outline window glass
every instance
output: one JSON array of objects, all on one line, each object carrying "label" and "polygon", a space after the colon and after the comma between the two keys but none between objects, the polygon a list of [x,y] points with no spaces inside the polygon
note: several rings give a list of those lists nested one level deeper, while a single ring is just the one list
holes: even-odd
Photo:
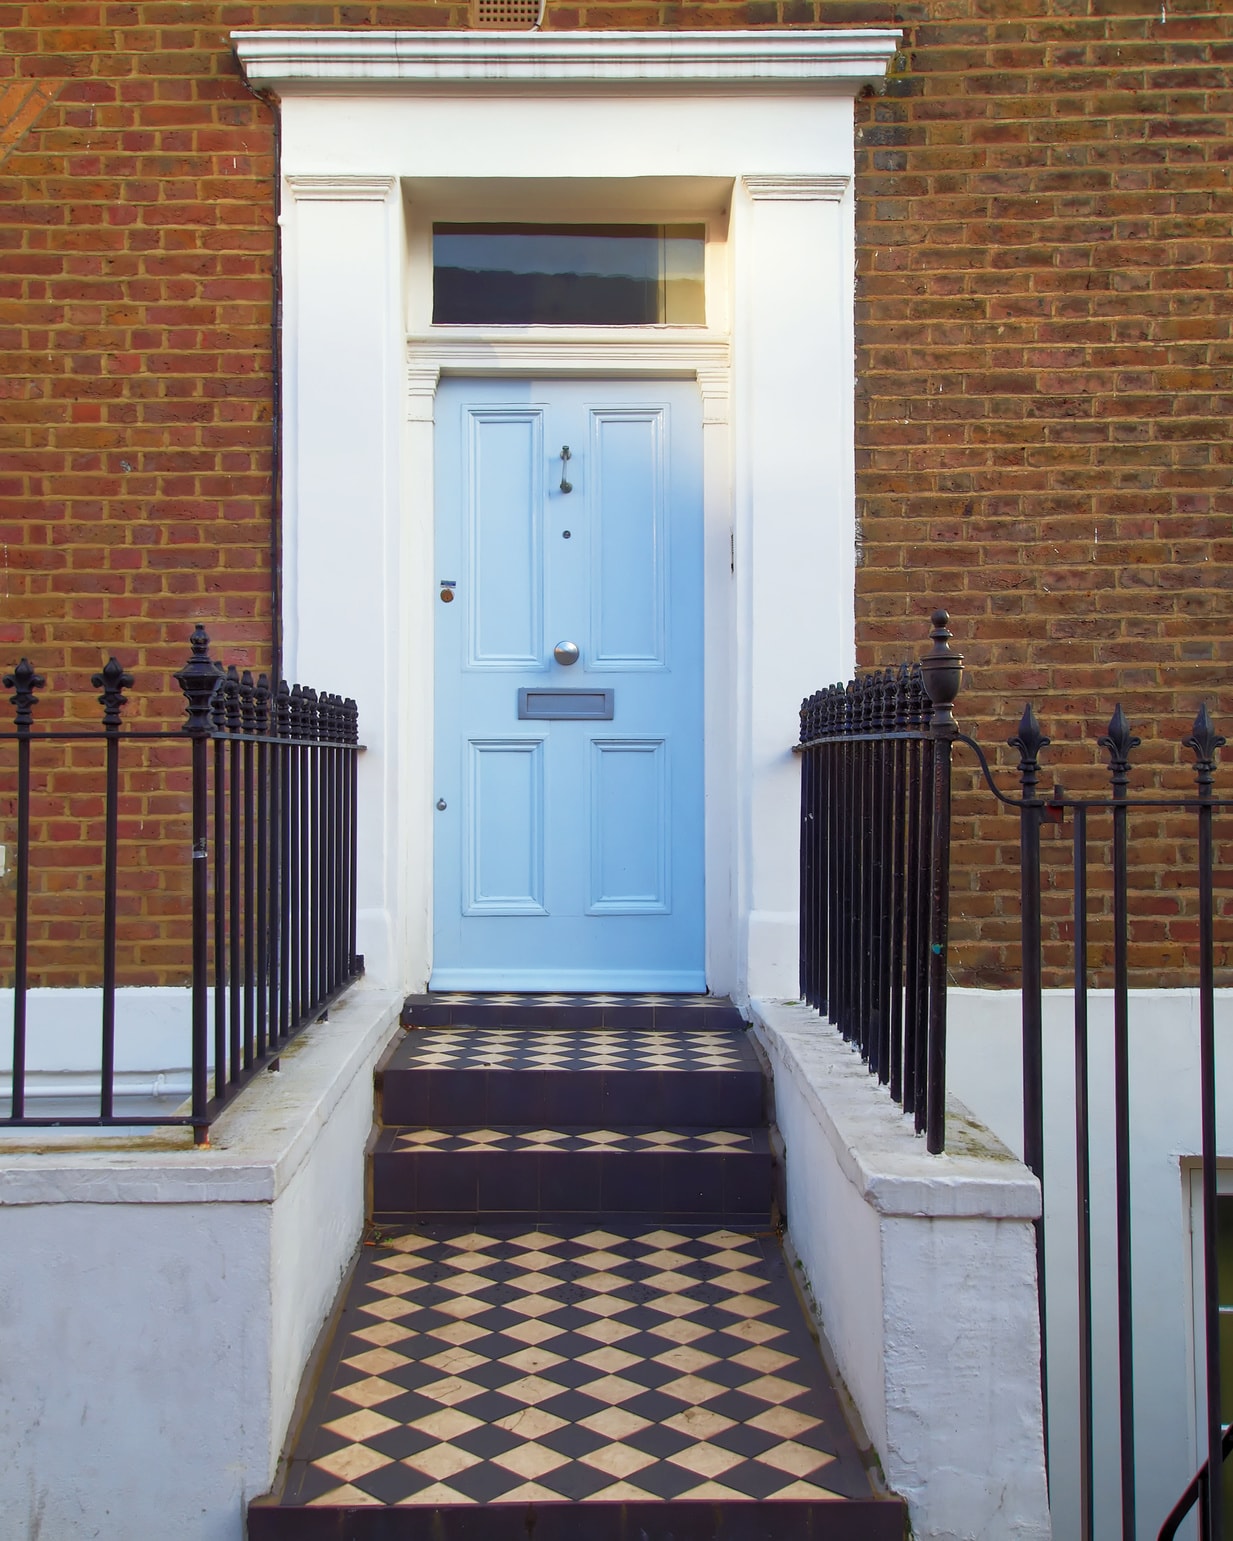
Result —
[{"label": "window glass", "polygon": [[437,223],[433,228],[433,322],[438,324],[630,326],[664,324],[704,324],[703,225],[558,225]]}]

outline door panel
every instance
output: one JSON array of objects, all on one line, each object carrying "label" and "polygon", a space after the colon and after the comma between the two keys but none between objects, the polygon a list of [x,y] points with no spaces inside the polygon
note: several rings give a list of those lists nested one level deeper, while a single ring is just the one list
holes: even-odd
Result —
[{"label": "door panel", "polygon": [[[703,990],[702,574],[701,423],[696,386],[682,382],[559,382],[446,380],[437,395],[437,580],[452,600],[436,609],[435,892],[433,988]],[[579,717],[577,696],[552,718],[552,691],[610,692],[611,718]],[[556,643],[575,642],[579,661],[564,665],[553,657]],[[534,721],[519,720],[519,693],[533,690]]]}]

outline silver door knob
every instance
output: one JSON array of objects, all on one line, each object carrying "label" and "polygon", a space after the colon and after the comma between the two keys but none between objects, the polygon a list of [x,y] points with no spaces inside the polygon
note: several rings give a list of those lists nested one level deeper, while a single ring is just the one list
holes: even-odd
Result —
[{"label": "silver door knob", "polygon": [[575,643],[568,641],[559,642],[554,648],[553,655],[558,663],[564,666],[569,666],[575,664],[580,656],[579,648]]}]

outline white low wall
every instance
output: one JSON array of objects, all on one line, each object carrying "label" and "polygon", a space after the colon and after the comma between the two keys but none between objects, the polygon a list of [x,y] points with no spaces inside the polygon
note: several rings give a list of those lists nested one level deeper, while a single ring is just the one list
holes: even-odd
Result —
[{"label": "white low wall", "polygon": [[817,1303],[820,1323],[881,1462],[888,1486],[908,1502],[914,1536],[959,1541],[1041,1541],[1051,1535],[1044,1475],[1033,1220],[1039,1209],[1039,1186],[1018,1160],[957,1104],[948,1109],[948,1154],[931,1158],[903,1115],[836,1032],[799,1003],[751,1001],[755,1029],[773,1064],[777,1123],[786,1144],[788,1229]]},{"label": "white low wall", "polygon": [[395,1032],[401,997],[359,987],[284,1053],[280,1072],[262,1074],[214,1127],[210,1148],[193,1149],[178,1132],[134,1141],[49,1137],[39,1149],[28,1130],[0,1141],[0,1451],[0,1533],[16,1541],[117,1541],[173,1536],[188,1541],[241,1541],[246,1503],[271,1485],[305,1364],[360,1238],[364,1213],[364,1147],[373,1122],[373,1065]]},{"label": "white low wall", "polygon": [[[1133,1317],[1135,1337],[1136,1482],[1139,1536],[1152,1539],[1201,1461],[1196,1439],[1195,1304],[1191,1232],[1191,1173],[1200,1149],[1198,998],[1193,990],[1139,990],[1131,992],[1129,1012]],[[1046,1258],[1050,1404],[1051,1494],[1058,1536],[1079,1535],[1077,1223],[1076,1219],[1073,994],[1051,989],[1043,998]],[[1090,1111],[1092,1170],[1096,1541],[1111,1541],[1117,1530],[1118,1451],[1113,1094],[1113,1002],[1109,991],[1089,995]],[[949,993],[948,1078],[952,1091],[1018,1153],[1022,1150],[1021,1006],[1020,992],[954,989]],[[1233,991],[1216,996],[1218,1149],[1224,1159],[1233,1153]]]}]

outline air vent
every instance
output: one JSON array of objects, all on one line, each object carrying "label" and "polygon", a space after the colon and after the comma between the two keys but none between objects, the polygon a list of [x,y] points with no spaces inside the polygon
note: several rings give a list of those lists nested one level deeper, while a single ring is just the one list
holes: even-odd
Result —
[{"label": "air vent", "polygon": [[539,23],[541,11],[541,0],[471,0],[471,24],[478,28],[499,28],[515,30],[532,29]]}]

